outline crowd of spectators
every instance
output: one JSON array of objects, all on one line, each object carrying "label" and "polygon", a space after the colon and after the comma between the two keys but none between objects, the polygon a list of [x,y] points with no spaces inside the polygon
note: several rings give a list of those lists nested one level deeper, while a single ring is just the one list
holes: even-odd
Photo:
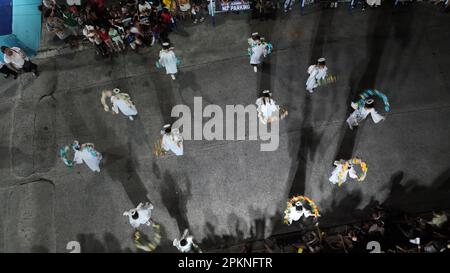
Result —
[{"label": "crowd of spectators", "polygon": [[[106,56],[114,52],[120,52],[127,48],[135,50],[143,46],[152,46],[157,42],[162,43],[168,41],[168,36],[177,26],[177,20],[191,20],[195,24],[203,22],[208,11],[209,0],[75,0],[43,0],[40,8],[43,14],[47,30],[72,47],[77,47],[80,39],[87,39],[97,49],[96,53]],[[294,5],[300,5],[301,1],[291,0],[248,0],[253,18],[258,18],[262,20],[275,19],[278,9],[287,12],[292,9]],[[376,8],[382,5],[381,0],[353,0],[351,8],[359,6],[364,10],[368,7]],[[318,3],[325,8],[338,8],[338,0],[326,0],[321,1],[305,0],[305,4]],[[448,5],[449,0],[431,0],[436,5]],[[403,3],[411,1],[399,1]]]},{"label": "crowd of spectators", "polygon": [[370,219],[361,223],[323,229],[317,227],[300,231],[299,234],[283,238],[275,236],[258,243],[245,243],[240,250],[245,253],[256,252],[262,253],[281,252],[314,253],[431,253],[450,252],[450,225],[445,211],[434,212],[420,216],[411,216],[403,213],[392,216],[383,208],[378,205],[370,215]]},{"label": "crowd of spectators", "polygon": [[96,49],[97,54],[105,56],[115,52],[120,52],[128,48],[135,50],[143,46],[152,46],[157,42],[162,43],[168,41],[169,34],[177,28],[177,19],[186,20],[190,17],[194,24],[204,22],[206,5],[203,0],[180,0],[176,2],[172,0],[141,0],[109,1],[107,6],[104,0],[68,0],[64,3],[54,0],[43,0],[40,9],[43,14],[45,26],[49,32],[53,33],[61,40],[73,47],[77,47],[80,40],[87,39]]}]

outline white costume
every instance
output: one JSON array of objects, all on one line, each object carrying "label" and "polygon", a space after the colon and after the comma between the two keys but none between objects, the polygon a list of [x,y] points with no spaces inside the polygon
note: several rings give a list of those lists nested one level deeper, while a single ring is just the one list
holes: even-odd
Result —
[{"label": "white costume", "polygon": [[266,44],[260,43],[262,44],[254,44],[251,48],[250,64],[255,65],[257,65],[261,63],[264,57],[265,58],[267,55],[267,44]]},{"label": "white costume", "polygon": [[373,108],[365,108],[364,106],[360,106],[350,115],[346,121],[351,129],[353,129],[353,126],[358,126],[360,122],[361,122],[366,119],[370,113],[373,120],[375,124],[385,119],[382,115],[378,114],[378,112]]},{"label": "white costume", "polygon": [[133,116],[137,115],[138,113],[136,108],[132,101],[130,99],[129,95],[124,93],[120,93],[115,95],[114,95],[110,98],[112,105],[113,103],[112,110],[117,114],[118,114],[120,109],[120,112],[124,113],[123,114],[127,116],[132,120],[133,120]]},{"label": "white costume", "polygon": [[264,97],[263,97],[256,99],[256,105],[258,106],[257,110],[258,112],[258,116],[260,120],[263,124],[266,124],[269,120],[273,118],[278,117],[279,106],[276,105],[274,100],[270,98],[270,102],[266,102],[264,105]]},{"label": "white costume", "polygon": [[[173,242],[173,246],[175,246],[180,252],[185,253],[191,252],[193,247],[199,251],[197,252],[202,252],[194,242],[193,240],[193,236],[189,235],[188,237],[188,229],[185,229],[185,230],[182,236],[178,241],[178,239],[174,239]],[[181,241],[185,239],[186,243],[185,245],[181,245]]]},{"label": "white costume", "polygon": [[78,150],[76,148],[73,161],[78,164],[86,163],[86,164],[92,171],[96,172],[100,172],[100,170],[99,165],[102,158],[102,155],[96,151],[91,147],[82,147],[82,148]]},{"label": "white costume", "polygon": [[176,155],[178,156],[183,155],[183,139],[178,129],[172,129],[170,133],[166,133],[163,131],[161,132],[163,135],[161,143],[161,148],[166,151],[171,151]]},{"label": "white costume", "polygon": [[253,38],[248,38],[248,43],[250,47],[251,47],[257,43]]},{"label": "white costume", "polygon": [[[346,182],[348,174],[352,179],[357,179],[358,177],[355,170],[354,171],[353,165],[348,165],[351,167],[344,170],[343,170],[345,163],[345,161],[341,160],[343,161],[335,161],[334,164],[336,166],[332,173],[331,178],[330,176],[329,181],[333,184],[342,183]],[[342,171],[343,172],[342,179],[342,181],[339,181],[339,175]]]},{"label": "white costume", "polygon": [[[150,222],[152,209],[154,208],[152,204],[147,202],[145,205],[141,203],[134,209],[132,209],[123,213],[124,216],[128,216],[129,220],[130,223],[132,227],[137,228],[141,225],[145,225],[150,226],[151,224]],[[137,219],[132,218],[137,212]]]},{"label": "white costume", "polygon": [[300,210],[297,209],[297,206],[293,206],[289,209],[288,222],[290,225],[293,221],[297,221],[300,220],[301,217],[304,216],[307,218],[311,216],[313,216],[313,214],[302,206],[301,205],[302,209]]},{"label": "white costume", "polygon": [[306,83],[306,88],[308,91],[312,93],[314,88],[316,88],[318,85],[318,80],[322,79],[326,79],[325,78],[327,74],[327,67],[325,66],[321,68],[317,65],[311,65],[308,69],[308,71],[307,71],[310,75]]},{"label": "white costume", "polygon": [[168,74],[176,74],[177,72],[177,60],[175,55],[173,51],[171,50],[167,51],[165,50],[161,50],[159,56],[159,62],[161,65],[161,66],[165,67],[167,75]]}]

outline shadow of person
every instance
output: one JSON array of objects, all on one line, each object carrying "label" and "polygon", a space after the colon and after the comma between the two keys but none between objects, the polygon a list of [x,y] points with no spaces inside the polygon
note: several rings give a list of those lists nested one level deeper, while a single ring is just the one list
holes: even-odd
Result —
[{"label": "shadow of person", "polygon": [[187,203],[191,195],[191,184],[190,180],[186,177],[186,190],[183,191],[176,182],[171,174],[167,171],[165,171],[160,191],[162,202],[168,211],[171,217],[175,218],[181,235],[185,229],[189,229],[189,223],[187,217]]}]

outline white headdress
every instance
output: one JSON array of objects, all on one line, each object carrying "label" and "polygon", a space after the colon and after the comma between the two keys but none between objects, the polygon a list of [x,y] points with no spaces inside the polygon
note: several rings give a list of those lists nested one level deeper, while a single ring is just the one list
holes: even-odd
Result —
[{"label": "white headdress", "polygon": [[326,59],[322,57],[323,58],[319,58],[318,61],[319,62],[325,62],[326,60]]}]

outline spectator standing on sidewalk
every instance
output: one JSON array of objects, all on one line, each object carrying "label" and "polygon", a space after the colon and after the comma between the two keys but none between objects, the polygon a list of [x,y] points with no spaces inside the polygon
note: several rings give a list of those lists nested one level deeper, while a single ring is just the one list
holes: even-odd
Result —
[{"label": "spectator standing on sidewalk", "polygon": [[55,33],[56,36],[65,43],[70,45],[73,48],[77,46],[76,38],[73,34],[72,30],[66,27],[63,20],[54,16],[53,12],[49,11],[48,10],[45,14],[46,19],[47,17],[46,24],[47,30],[52,33]]},{"label": "spectator standing on sidewalk", "polygon": [[32,72],[35,77],[39,77],[38,66],[30,61],[30,59],[22,49],[18,47],[14,47],[10,48],[5,46],[1,46],[1,51],[4,55],[4,62],[10,66],[10,68],[16,71]]}]

